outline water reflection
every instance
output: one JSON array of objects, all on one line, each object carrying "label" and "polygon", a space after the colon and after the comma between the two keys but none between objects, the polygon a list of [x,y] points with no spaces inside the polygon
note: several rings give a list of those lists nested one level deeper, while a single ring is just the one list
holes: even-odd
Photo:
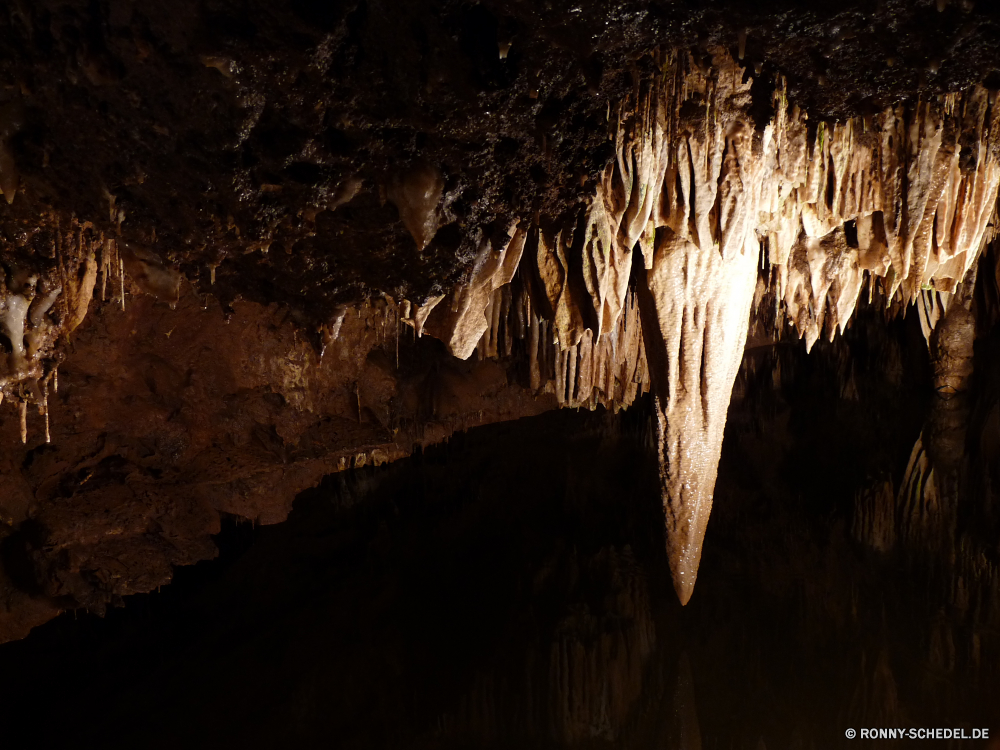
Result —
[{"label": "water reflection", "polygon": [[[153,747],[524,748],[633,748],[644,750],[764,750],[901,745],[844,738],[850,727],[991,727],[999,735],[1000,619],[996,597],[956,598],[946,562],[896,555],[858,536],[856,498],[878,496],[869,480],[845,487],[824,474],[829,456],[809,457],[806,423],[784,406],[742,421],[736,404],[697,591],[686,609],[677,605],[663,548],[656,468],[646,417],[640,411],[621,418],[568,413],[477,431],[411,461],[335,478],[299,503],[287,524],[257,529],[230,525],[221,542],[241,548],[182,577],[172,592],[134,600],[105,619],[62,617],[25,641],[0,648],[0,702],[21,726],[78,747]],[[965,591],[980,585],[963,572]]]}]

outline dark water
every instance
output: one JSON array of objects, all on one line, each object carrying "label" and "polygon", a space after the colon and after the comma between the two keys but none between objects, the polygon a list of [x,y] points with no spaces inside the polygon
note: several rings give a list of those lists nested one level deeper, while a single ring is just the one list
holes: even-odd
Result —
[{"label": "dark water", "polygon": [[[662,522],[648,403],[623,415],[563,413],[478,430],[404,462],[335,477],[299,499],[288,523],[262,528],[228,521],[219,537],[220,559],[178,572],[177,581],[157,594],[135,597],[105,618],[68,614],[37,630],[27,640],[0,647],[0,700],[4,747],[230,748],[615,748],[714,749],[893,747],[911,742],[846,740],[848,728],[988,728],[1000,738],[1000,602],[989,550],[951,551],[897,541],[888,546],[858,524],[881,480],[897,486],[925,416],[888,401],[837,399],[807,370],[781,398],[763,397],[746,371],[733,408],[698,587],[686,609],[676,603],[663,551]],[[998,747],[987,742],[939,742],[934,747]]]}]

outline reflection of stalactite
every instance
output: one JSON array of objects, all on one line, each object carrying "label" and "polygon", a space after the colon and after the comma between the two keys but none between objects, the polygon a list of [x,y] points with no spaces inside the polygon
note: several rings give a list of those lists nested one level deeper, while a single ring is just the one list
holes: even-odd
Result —
[{"label": "reflection of stalactite", "polygon": [[899,534],[911,548],[943,554],[953,561],[957,529],[959,500],[964,479],[963,467],[970,406],[967,392],[972,374],[975,319],[970,310],[975,279],[974,269],[958,289],[940,323],[933,327],[930,343],[936,396],[923,434],[914,445],[898,498]]},{"label": "reflection of stalactite", "polygon": [[614,550],[604,551],[594,564],[610,567],[616,588],[612,613],[599,620],[589,612],[578,610],[561,621],[549,654],[549,712],[552,737],[571,742],[597,736],[614,739],[628,715],[630,708],[641,692],[644,663],[651,653],[655,639],[644,582],[634,569],[629,555],[620,561]]},{"label": "reflection of stalactite", "polygon": [[940,549],[940,540],[954,533],[953,519],[946,509],[947,496],[943,497],[938,488],[939,479],[919,437],[912,450],[897,501],[898,511],[899,536],[911,548],[920,549],[930,546],[936,551]]},{"label": "reflection of stalactite", "polygon": [[853,697],[847,720],[850,725],[869,727],[895,727],[904,726],[907,719],[903,714],[899,700],[895,677],[890,663],[888,649],[882,648],[874,666],[869,669],[863,654],[860,669],[861,675]]},{"label": "reflection of stalactite", "polygon": [[938,590],[961,620],[969,617],[971,633],[957,633],[952,619],[942,615],[936,619],[929,637],[928,665],[940,673],[951,673],[960,655],[977,670],[981,658],[980,629],[1000,626],[1000,580],[992,539],[984,546],[983,541],[961,516],[975,517],[976,471],[991,472],[982,462],[989,451],[973,449],[973,460],[969,458],[967,445],[972,407],[969,391],[973,372],[973,348],[976,326],[973,301],[976,272],[975,266],[949,295],[922,294],[921,323],[931,351],[935,395],[923,432],[914,445],[894,503],[891,483],[882,483],[855,498],[854,537],[874,549],[886,552],[895,545],[912,559],[924,561],[933,588]]},{"label": "reflection of stalactite", "polygon": [[859,493],[855,498],[852,534],[856,540],[880,552],[890,552],[895,542],[895,509],[896,501],[891,481],[885,481]]},{"label": "reflection of stalactite", "polygon": [[693,675],[689,659],[686,653],[682,653],[679,660],[677,677],[673,695],[673,735],[669,746],[678,750],[701,750],[702,746],[700,725],[695,696]]},{"label": "reflection of stalactite", "polygon": [[537,642],[525,653],[516,655],[515,663],[478,674],[470,690],[463,696],[456,710],[441,718],[438,733],[445,742],[461,742],[463,738],[474,738],[479,746],[505,740],[546,739],[568,744],[599,739],[613,741],[618,737],[642,691],[645,664],[654,649],[655,634],[644,576],[628,550],[621,552],[611,549],[602,550],[584,569],[582,578],[602,587],[604,611],[594,611],[584,604],[577,604],[558,622],[550,642]]}]

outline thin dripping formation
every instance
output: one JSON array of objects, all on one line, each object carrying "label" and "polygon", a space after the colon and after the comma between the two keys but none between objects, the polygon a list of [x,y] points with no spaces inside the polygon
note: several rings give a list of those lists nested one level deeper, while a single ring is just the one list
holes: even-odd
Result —
[{"label": "thin dripping formation", "polygon": [[3,248],[0,258],[0,331],[3,335],[0,359],[0,389],[11,403],[16,403],[20,413],[22,443],[27,441],[27,404],[34,403],[45,420],[46,443],[50,441],[48,394],[50,386],[56,383],[54,373],[63,356],[58,345],[61,338],[69,336],[85,319],[93,293],[97,274],[95,255],[99,235],[90,224],[75,222],[66,230],[57,221],[46,225],[51,238],[51,256],[56,262],[54,267],[36,256],[26,256],[12,247]]},{"label": "thin dripping formation", "polygon": [[[95,297],[103,304],[110,299],[125,311],[126,273],[137,290],[174,306],[180,297],[182,275],[166,264],[156,253],[107,236],[91,223],[73,219],[67,227],[53,217],[44,217],[37,232],[40,237],[49,236],[48,253],[34,252],[28,255],[11,245],[0,249],[0,348],[0,391],[13,403],[34,404],[45,419],[45,442],[51,442],[49,392],[58,393],[58,365],[66,356],[61,346],[85,320]],[[27,442],[28,434],[22,413],[22,442]]]}]

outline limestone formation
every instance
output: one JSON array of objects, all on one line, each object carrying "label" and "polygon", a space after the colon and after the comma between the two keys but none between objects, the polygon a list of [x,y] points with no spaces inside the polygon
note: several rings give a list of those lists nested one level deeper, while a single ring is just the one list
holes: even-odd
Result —
[{"label": "limestone formation", "polygon": [[[995,151],[996,112],[982,88],[884,111],[878,116],[812,126],[806,113],[788,105],[782,81],[775,83],[775,117],[759,132],[749,115],[750,89],[742,67],[720,51],[708,71],[681,56],[664,56],[661,63],[667,74],[622,103],[609,136],[616,145],[616,158],[605,172],[590,205],[575,219],[562,225],[542,222],[528,230],[521,273],[536,280],[525,284],[524,314],[556,347],[555,387],[561,403],[586,404],[590,399],[595,360],[607,370],[607,359],[583,354],[615,334],[628,307],[628,282],[635,249],[641,249],[646,270],[636,291],[642,309],[645,364],[636,378],[657,395],[667,543],[679,598],[686,603],[692,594],[710,510],[732,384],[742,357],[758,274],[766,267],[782,312],[810,348],[821,335],[832,337],[848,325],[863,287],[917,304],[924,332],[929,336],[954,290],[992,237],[1000,167]],[[495,317],[505,309],[503,292],[482,295],[484,273],[475,270],[468,285],[451,293],[456,302],[431,314],[429,332],[445,340],[457,357],[471,355],[470,332],[483,329],[482,354],[497,356]],[[636,350],[612,348],[613,368],[629,370]],[[489,289],[503,287],[502,277],[489,270]],[[533,375],[531,386],[540,389],[544,379]],[[538,358],[532,332],[532,363]]]},{"label": "limestone formation", "polygon": [[[460,226],[478,249],[458,284],[419,299],[385,295],[377,336],[363,344],[344,340],[354,318],[370,319],[369,303],[337,302],[319,331],[318,367],[341,367],[333,379],[352,396],[325,409],[395,434],[405,424],[425,444],[485,419],[513,418],[553,406],[622,409],[650,390],[656,403],[666,541],[676,592],[683,604],[692,596],[711,509],[729,402],[751,321],[773,316],[778,337],[787,321],[809,347],[847,328],[863,290],[898,304],[914,304],[929,343],[944,319],[946,338],[958,319],[953,297],[993,236],[1000,171],[996,139],[998,111],[980,86],[841,122],[816,122],[789,101],[783,78],[774,78],[771,119],[756,122],[748,72],[724,50],[712,51],[710,65],[686,52],[652,52],[657,76],[636,76],[633,91],[608,110],[607,137],[614,154],[597,179],[590,198],[555,215],[535,214],[498,219],[488,226]],[[175,307],[189,291],[179,269],[155,250],[155,230],[148,246],[118,236],[126,216],[109,193],[108,233],[83,220],[38,219],[52,249],[24,263],[16,246],[6,246],[0,318],[6,351],[0,383],[26,442],[30,438],[29,402],[49,420],[48,396],[57,386],[57,368],[73,331],[109,300],[124,310],[128,294],[142,292]],[[394,204],[420,253],[432,246],[443,225],[454,231],[441,167],[419,160],[387,178],[380,195]],[[401,325],[442,340],[449,353],[462,360],[478,355],[477,375],[440,364],[422,375],[420,388],[409,388],[397,375]],[[272,365],[267,372],[299,419],[310,421],[318,402],[307,384],[311,365]],[[368,439],[348,456],[338,446],[336,461],[311,464],[304,485],[326,472],[407,454],[414,443]],[[353,175],[302,220],[312,226],[323,212],[341,214],[368,193]],[[526,389],[489,410],[476,406],[514,383]],[[881,520],[858,532],[892,545]],[[3,139],[20,121],[9,102]],[[506,370],[481,364],[493,357],[520,366]],[[247,252],[267,251],[271,242],[247,240]],[[0,163],[7,197],[11,168]],[[36,495],[36,518],[49,512]],[[942,378],[966,377],[952,368]]]}]

